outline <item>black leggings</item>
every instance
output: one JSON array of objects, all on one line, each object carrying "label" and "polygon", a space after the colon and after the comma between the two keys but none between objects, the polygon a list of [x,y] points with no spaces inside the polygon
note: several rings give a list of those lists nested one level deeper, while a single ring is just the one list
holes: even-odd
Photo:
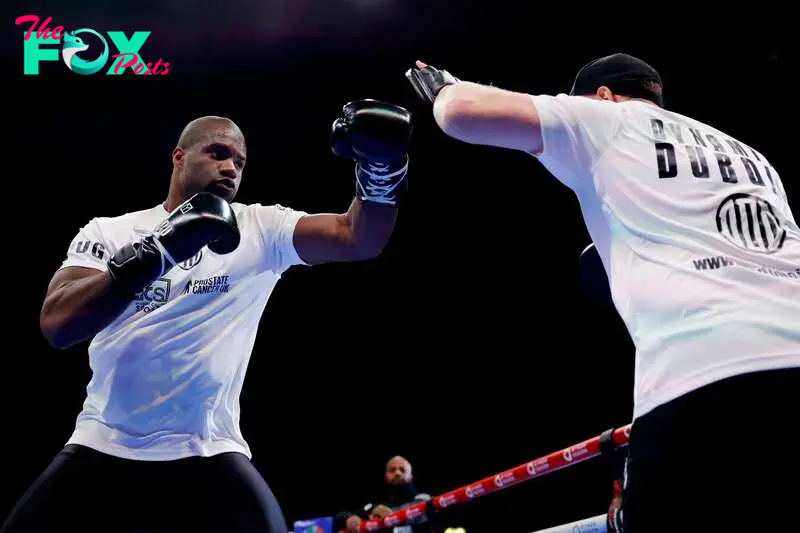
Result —
[{"label": "black leggings", "polygon": [[22,497],[5,522],[0,533],[44,533],[72,531],[106,533],[151,533],[246,532],[287,533],[287,526],[281,510],[268,485],[248,459],[240,453],[226,453],[206,458],[196,457],[171,461],[134,461],[113,457],[82,446],[68,445],[56,457]]},{"label": "black leggings", "polygon": [[622,502],[622,513],[625,533],[739,532],[766,533],[777,531],[799,531],[796,506],[800,501],[800,456],[797,439],[800,417],[800,368],[753,373],[729,378],[694,391],[655,409],[633,422]]}]

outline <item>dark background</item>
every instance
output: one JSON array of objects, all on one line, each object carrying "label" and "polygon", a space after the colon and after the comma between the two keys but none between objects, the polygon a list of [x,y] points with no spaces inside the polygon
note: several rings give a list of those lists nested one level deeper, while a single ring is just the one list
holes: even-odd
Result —
[{"label": "dark background", "polygon": [[[581,294],[577,281],[577,256],[589,242],[574,196],[525,154],[458,143],[438,131],[428,110],[418,105],[402,74],[418,58],[447,69],[459,77],[521,91],[551,93],[568,90],[577,69],[591,58],[621,50],[641,57],[661,71],[668,107],[720,128],[764,153],[779,171],[793,206],[800,191],[792,162],[796,157],[785,34],[774,27],[781,15],[760,22],[752,8],[731,19],[653,6],[658,14],[603,5],[579,18],[577,5],[547,12],[530,2],[488,1],[435,2],[388,0],[239,0],[229,3],[175,0],[140,2],[19,2],[3,17],[4,187],[6,310],[3,375],[5,416],[0,511],[2,517],[69,437],[89,379],[85,344],[59,353],[48,346],[38,330],[38,314],[47,284],[77,229],[91,218],[151,207],[165,198],[171,169],[170,153],[185,123],[210,113],[233,118],[245,133],[250,151],[239,201],[282,204],[312,212],[345,210],[353,194],[352,163],[333,157],[327,143],[330,124],[346,101],[370,96],[403,105],[415,113],[417,127],[411,150],[410,192],[393,239],[382,258],[366,263],[290,269],[275,291],[265,313],[243,393],[243,430],[258,466],[280,500],[289,521],[328,514],[362,504],[378,486],[385,460],[397,452],[412,460],[420,489],[435,495],[628,423],[631,415],[633,348],[622,322]],[[599,462],[593,461],[487,497],[453,511],[453,520],[472,532],[526,532],[604,512],[610,499],[610,480]],[[49,27],[152,32],[140,52],[145,61],[169,61],[173,70],[164,76],[76,75],[59,62],[42,62],[39,76],[22,76],[22,36],[30,24],[14,26],[16,16],[54,17]]]}]

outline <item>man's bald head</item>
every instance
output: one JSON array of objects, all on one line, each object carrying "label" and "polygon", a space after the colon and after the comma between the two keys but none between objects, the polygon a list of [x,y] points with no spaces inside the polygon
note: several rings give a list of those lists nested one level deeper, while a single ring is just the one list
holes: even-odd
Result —
[{"label": "man's bald head", "polygon": [[233,121],[225,117],[215,116],[205,116],[193,120],[186,125],[181,134],[178,143],[178,147],[185,150],[190,149],[201,143],[206,143],[215,136],[226,136],[240,139],[244,144],[244,137],[238,125]]},{"label": "man's bald head", "polygon": [[244,137],[239,127],[230,119],[217,116],[204,116],[191,121],[186,125],[181,134],[177,146],[173,151],[173,171],[171,188],[181,191],[181,198],[188,199],[194,194],[204,191],[214,193],[230,202],[234,199],[239,187],[246,160],[246,147]]},{"label": "man's bald head", "polygon": [[394,456],[385,464],[385,473],[384,475],[386,483],[395,485],[408,483],[413,479],[412,468],[410,462],[402,456]]}]

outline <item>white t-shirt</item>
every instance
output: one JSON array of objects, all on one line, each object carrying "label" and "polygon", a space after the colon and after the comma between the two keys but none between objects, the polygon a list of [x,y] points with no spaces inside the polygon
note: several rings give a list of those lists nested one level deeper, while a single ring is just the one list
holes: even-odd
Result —
[{"label": "white t-shirt", "polygon": [[[228,255],[217,255],[205,247],[191,259],[173,268],[138,294],[117,319],[94,337],[88,349],[92,377],[87,387],[87,396],[69,443],[81,444],[115,456],[141,460],[166,460],[236,451],[251,457],[250,449],[240,430],[240,393],[262,313],[281,274],[292,265],[303,264],[293,245],[294,226],[305,213],[278,206],[232,204],[242,237],[239,247]],[[94,218],[74,237],[61,268],[75,266],[106,270],[106,263],[116,250],[138,237],[135,229],[151,231],[168,215],[162,204],[153,208],[112,218]]]},{"label": "white t-shirt", "polygon": [[714,381],[752,371],[800,366],[800,230],[791,212],[778,172],[759,151],[706,124],[639,100],[617,103],[561,94],[532,96],[540,117],[545,149],[536,157],[558,179],[576,193],[589,232],[607,271],[614,302],[636,346],[634,405],[634,419],[672,399]]}]

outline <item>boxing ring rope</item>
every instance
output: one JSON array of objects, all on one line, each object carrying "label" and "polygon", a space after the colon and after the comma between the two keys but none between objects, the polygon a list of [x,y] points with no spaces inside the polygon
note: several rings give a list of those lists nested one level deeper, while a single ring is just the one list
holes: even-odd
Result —
[{"label": "boxing ring rope", "polygon": [[[600,435],[477,481],[434,497],[430,501],[418,503],[378,519],[362,521],[358,527],[358,532],[370,532],[385,528],[401,525],[421,516],[482,497],[532,479],[560,470],[613,451],[628,444],[631,424],[619,428],[607,430]],[[577,531],[583,533],[598,533],[607,531],[605,514],[545,530],[536,533],[556,533]],[[345,529],[338,533],[346,533]]]},{"label": "boxing ring rope", "polygon": [[609,518],[607,514],[603,514],[597,516],[537,531],[533,533],[609,533],[613,531],[618,531],[618,529],[609,529],[608,524]]}]

